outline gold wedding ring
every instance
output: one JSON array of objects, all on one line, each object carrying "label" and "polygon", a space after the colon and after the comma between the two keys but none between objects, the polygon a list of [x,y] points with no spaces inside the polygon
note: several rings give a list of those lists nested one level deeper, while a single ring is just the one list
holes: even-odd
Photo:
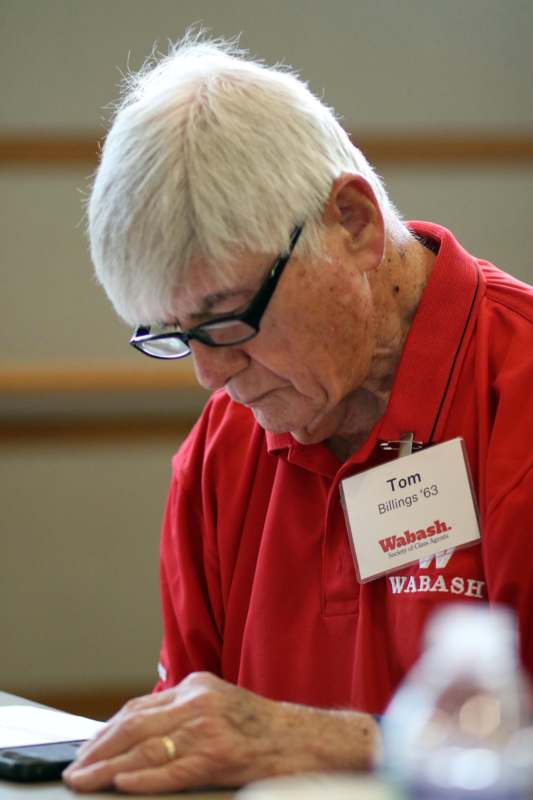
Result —
[{"label": "gold wedding ring", "polygon": [[162,741],[169,759],[169,760],[173,760],[176,756],[176,747],[174,742],[172,738],[167,735],[162,737]]}]

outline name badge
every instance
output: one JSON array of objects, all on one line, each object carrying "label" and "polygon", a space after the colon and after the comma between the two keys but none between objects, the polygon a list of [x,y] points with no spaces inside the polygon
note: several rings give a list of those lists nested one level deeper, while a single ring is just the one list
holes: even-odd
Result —
[{"label": "name badge", "polygon": [[463,440],[458,438],[392,461],[341,481],[341,496],[351,540],[359,582],[365,582],[448,549],[474,544],[480,539],[480,529]]}]

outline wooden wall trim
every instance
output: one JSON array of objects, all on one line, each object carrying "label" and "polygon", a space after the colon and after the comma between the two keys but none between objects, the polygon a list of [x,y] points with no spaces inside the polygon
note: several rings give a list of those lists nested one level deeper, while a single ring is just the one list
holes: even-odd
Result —
[{"label": "wooden wall trim", "polygon": [[533,132],[524,134],[515,134],[487,135],[483,133],[449,133],[435,134],[428,132],[393,136],[375,135],[367,137],[352,136],[353,140],[365,154],[371,162],[381,163],[432,164],[484,164],[488,165],[530,162],[533,161]]},{"label": "wooden wall trim", "polygon": [[202,392],[195,378],[190,360],[172,364],[140,358],[138,365],[109,361],[89,361],[85,362],[49,361],[30,363],[0,363],[0,392],[6,394],[36,394],[82,392],[124,392],[181,389]]},{"label": "wooden wall trim", "polygon": [[[533,161],[533,131],[488,134],[480,131],[460,132],[452,131],[444,132],[420,131],[420,132],[383,134],[378,132],[359,135],[352,134],[352,138],[373,163],[397,163],[438,164],[463,163],[476,164],[519,163]],[[32,168],[41,166],[54,168],[69,167],[79,167],[96,164],[99,142],[104,134],[85,132],[68,134],[59,132],[14,132],[0,134],[0,167]]]},{"label": "wooden wall trim", "polygon": [[[84,363],[55,362],[28,364],[0,364],[0,393],[3,399],[0,414],[0,440],[2,444],[44,444],[48,442],[66,446],[76,445],[107,444],[144,439],[161,439],[172,441],[184,438],[192,427],[208,394],[197,383],[190,363],[169,364],[139,359],[139,366],[109,362],[92,362]],[[156,396],[154,409],[140,410],[135,408],[135,398],[142,394],[150,396],[151,391]],[[175,410],[160,406],[161,393],[167,391],[180,396],[183,402],[177,404]],[[108,405],[106,398],[111,396],[123,398],[123,409],[117,412],[116,403]],[[95,408],[86,402],[87,395],[94,399]]]},{"label": "wooden wall trim", "polygon": [[84,166],[88,164],[96,164],[99,150],[99,136],[88,133],[73,134],[55,133],[22,133],[0,134],[0,166],[9,167],[24,167],[47,166],[54,167],[77,166]]},{"label": "wooden wall trim", "polygon": [[0,441],[3,446],[28,444],[32,447],[51,443],[55,446],[71,446],[112,445],[141,440],[161,440],[171,443],[185,438],[198,418],[190,413],[179,412],[175,415],[164,414],[126,415],[119,419],[114,415],[93,417],[76,417],[68,419],[46,418],[0,421]]}]

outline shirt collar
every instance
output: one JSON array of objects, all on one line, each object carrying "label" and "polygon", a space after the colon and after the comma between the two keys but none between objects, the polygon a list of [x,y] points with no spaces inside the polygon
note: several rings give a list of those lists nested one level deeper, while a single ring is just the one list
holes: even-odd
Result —
[{"label": "shirt collar", "polygon": [[395,439],[403,432],[413,432],[416,440],[428,445],[435,439],[443,406],[457,362],[472,329],[473,311],[479,295],[479,272],[473,258],[461,246],[448,230],[434,224],[416,221],[408,224],[413,232],[437,241],[439,248],[428,282],[407,337],[380,432],[380,438]]}]

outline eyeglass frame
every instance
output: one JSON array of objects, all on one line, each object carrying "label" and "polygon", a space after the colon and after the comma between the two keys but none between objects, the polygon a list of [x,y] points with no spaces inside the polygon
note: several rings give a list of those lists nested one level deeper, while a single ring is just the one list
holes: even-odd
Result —
[{"label": "eyeglass frame", "polygon": [[[156,334],[150,334],[151,326],[142,325],[137,327],[129,341],[130,345],[149,357],[164,360],[176,360],[189,356],[192,352],[189,345],[189,341],[198,341],[209,347],[230,347],[245,343],[255,337],[260,332],[260,323],[280,279],[284,269],[292,254],[304,227],[303,223],[294,227],[290,237],[289,246],[285,252],[278,256],[260,287],[242,313],[217,316],[186,331],[172,331]],[[252,330],[248,336],[233,342],[214,342],[209,336],[208,329],[226,322],[242,322],[249,326]],[[150,353],[142,347],[144,343],[168,338],[178,338],[188,349],[182,353],[167,355]]]}]

